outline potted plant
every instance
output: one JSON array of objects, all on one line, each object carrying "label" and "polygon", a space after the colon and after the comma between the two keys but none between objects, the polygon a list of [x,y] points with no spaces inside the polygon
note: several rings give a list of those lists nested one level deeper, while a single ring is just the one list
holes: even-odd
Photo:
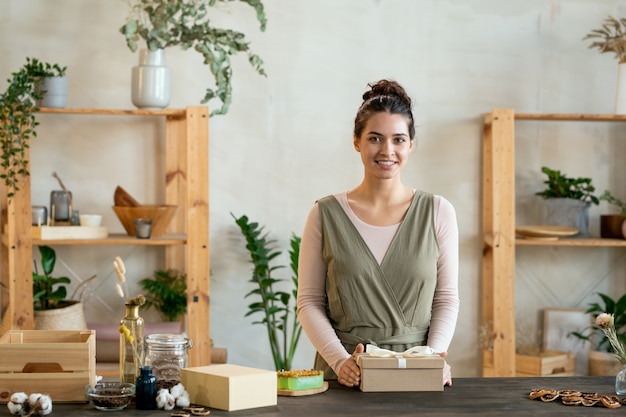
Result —
[{"label": "potted plant", "polygon": [[[591,325],[578,332],[572,332],[570,335],[579,339],[592,343],[592,348],[589,357],[589,375],[616,375],[623,366],[614,356],[614,350],[607,336],[597,326]],[[622,295],[618,299],[614,299],[608,295],[601,293],[597,293],[604,305],[596,302],[590,303],[586,313],[591,315],[590,323],[595,323],[598,316],[605,313],[614,315],[614,325],[617,338],[622,344],[626,344],[626,294]]]},{"label": "potted plant", "polygon": [[143,308],[153,308],[158,311],[164,322],[174,322],[181,321],[186,311],[187,305],[187,295],[186,274],[180,273],[176,270],[172,269],[154,271],[153,276],[140,280],[139,283],[143,291],[146,301]]},{"label": "potted plant", "polygon": [[581,177],[577,178],[569,177],[564,173],[559,170],[554,170],[544,166],[541,170],[548,178],[542,183],[546,184],[546,188],[542,191],[534,193],[544,198],[545,204],[545,219],[547,224],[574,227],[579,230],[578,236],[589,236],[588,227],[588,210],[591,204],[599,204],[599,198],[593,194],[595,190],[591,178]]},{"label": "potted plant", "polygon": [[602,238],[622,239],[626,238],[624,226],[626,228],[626,202],[623,201],[613,196],[609,190],[605,190],[603,194],[599,198],[599,200],[604,201],[617,208],[618,212],[617,214],[606,214],[600,216],[600,232]]},{"label": "potted plant", "polygon": [[71,297],[67,298],[67,289],[64,284],[70,284],[71,280],[67,277],[52,277],[56,261],[56,252],[49,246],[39,246],[41,274],[36,262],[32,273],[33,289],[33,304],[35,324],[35,329],[79,330],[88,328],[83,313],[82,292],[87,284],[96,277],[95,275],[83,281],[76,289]]},{"label": "potted plant", "polygon": [[[132,52],[136,51],[140,40],[144,42],[144,47],[151,51],[161,50],[173,46],[179,46],[184,50],[193,48],[203,56],[204,62],[209,68],[214,78],[215,88],[207,88],[206,93],[201,103],[206,103],[216,97],[222,105],[210,114],[227,114],[232,96],[232,76],[231,57],[241,52],[247,53],[249,62],[259,75],[266,76],[262,59],[251,51],[244,34],[235,30],[214,27],[209,19],[211,12],[219,6],[224,7],[233,0],[129,0],[130,14],[120,31],[125,37],[127,45]],[[256,17],[260,24],[260,30],[264,31],[267,23],[262,0],[239,0],[255,9]]]},{"label": "potted plant", "polygon": [[[298,261],[300,245],[300,237],[293,235],[290,240],[290,266],[292,273],[291,281],[294,287],[291,293],[277,290],[275,286],[284,280],[274,277],[274,271],[284,267],[272,265],[272,261],[282,253],[275,249],[275,241],[269,239],[262,226],[255,222],[250,222],[246,215],[237,218],[232,215],[246,240],[246,246],[250,255],[250,260],[253,265],[252,276],[249,281],[257,286],[244,297],[257,296],[257,301],[250,304],[246,317],[257,313],[262,315],[262,319],[252,323],[266,326],[276,371],[291,370],[292,362],[302,330],[301,326],[297,318],[295,302],[297,298],[298,278]],[[291,300],[295,301],[292,306]]]},{"label": "potted plant", "polygon": [[613,53],[618,61],[618,73],[616,103],[616,113],[621,114],[626,113],[626,18],[617,19],[608,15],[600,29],[595,29],[584,36],[583,40],[593,40],[588,48],[596,48],[602,53]]},{"label": "potted plant", "polygon": [[38,110],[38,101],[42,100],[44,91],[42,85],[42,81],[51,77],[63,75],[66,67],[61,68],[58,64],[51,64],[42,62],[34,58],[27,58],[27,62],[19,71],[12,73],[12,77],[7,80],[8,84],[7,89],[0,96],[0,166],[2,170],[0,176],[8,190],[7,196],[10,200],[19,188],[18,184],[22,176],[29,175],[26,151],[29,147],[30,137],[36,137],[36,128],[38,124],[35,115]]}]

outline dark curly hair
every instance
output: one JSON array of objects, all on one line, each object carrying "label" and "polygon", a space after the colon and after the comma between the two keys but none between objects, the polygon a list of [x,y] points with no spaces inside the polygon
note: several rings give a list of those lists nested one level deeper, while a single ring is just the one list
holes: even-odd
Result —
[{"label": "dark curly hair", "polygon": [[369,118],[374,114],[382,112],[386,112],[392,114],[403,114],[407,119],[409,133],[409,137],[412,141],[415,136],[415,131],[414,120],[412,112],[412,101],[402,86],[395,81],[389,80],[381,80],[375,83],[368,83],[370,89],[363,94],[363,102],[356,114],[354,128],[354,134],[356,138],[360,137]]}]

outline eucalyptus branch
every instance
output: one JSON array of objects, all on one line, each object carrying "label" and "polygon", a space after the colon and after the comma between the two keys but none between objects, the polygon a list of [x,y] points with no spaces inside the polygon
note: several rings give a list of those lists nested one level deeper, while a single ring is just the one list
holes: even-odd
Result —
[{"label": "eucalyptus branch", "polygon": [[[184,50],[192,48],[201,54],[213,77],[215,88],[207,88],[202,104],[216,98],[221,101],[221,106],[212,112],[211,115],[227,113],[232,100],[232,72],[230,56],[243,52],[247,53],[249,62],[259,75],[266,76],[261,58],[250,51],[249,43],[243,33],[234,30],[215,28],[210,21],[210,10],[236,0],[127,0],[130,12],[125,24],[118,29],[125,37],[128,48],[134,53],[138,48],[138,42],[143,41],[150,50],[164,49],[168,47],[179,46]],[[262,0],[238,0],[254,8],[261,31],[265,31],[267,21]]]},{"label": "eucalyptus branch", "polygon": [[614,53],[620,64],[621,63],[626,63],[626,19],[624,18],[616,19],[609,15],[604,21],[601,29],[595,29],[583,37],[583,40],[594,40],[589,46],[589,48],[597,48],[602,53]]}]

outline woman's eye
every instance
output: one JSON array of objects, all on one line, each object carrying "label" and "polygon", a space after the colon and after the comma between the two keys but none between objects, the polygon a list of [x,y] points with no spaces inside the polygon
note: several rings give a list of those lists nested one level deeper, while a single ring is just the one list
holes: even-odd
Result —
[{"label": "woman's eye", "polygon": [[369,140],[373,142],[380,142],[381,139],[378,137],[370,137]]}]

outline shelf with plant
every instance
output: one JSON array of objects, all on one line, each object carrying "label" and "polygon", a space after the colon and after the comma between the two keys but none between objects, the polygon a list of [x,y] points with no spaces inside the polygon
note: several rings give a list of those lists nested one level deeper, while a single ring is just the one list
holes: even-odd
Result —
[{"label": "shelf with plant", "polygon": [[25,64],[17,71],[12,73],[5,91],[0,96],[0,167],[2,171],[0,177],[7,188],[7,196],[10,200],[19,189],[19,182],[25,176],[30,175],[27,154],[31,138],[36,137],[36,129],[39,123],[36,118],[36,114],[39,110],[37,102],[43,98],[45,92],[40,87],[43,79],[65,75],[67,67],[62,67],[58,64],[52,64],[28,57]]}]

